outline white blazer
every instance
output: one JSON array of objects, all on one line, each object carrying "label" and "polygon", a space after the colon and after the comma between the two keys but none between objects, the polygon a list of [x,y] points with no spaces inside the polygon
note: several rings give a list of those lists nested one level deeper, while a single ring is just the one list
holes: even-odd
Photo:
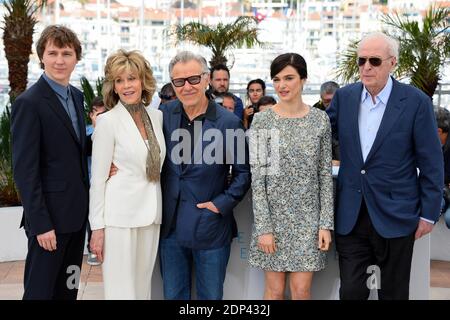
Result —
[{"label": "white blazer", "polygon": [[[106,226],[132,228],[146,226],[153,224],[161,224],[162,206],[161,186],[159,182],[149,182],[146,177],[147,147],[133,119],[123,105],[119,102],[114,108],[98,117],[97,124],[92,137],[93,141],[90,194],[89,220],[92,230],[102,229]],[[166,152],[165,142],[162,129],[163,121],[162,111],[146,108],[149,116],[160,148],[161,170]],[[117,174],[109,178],[111,162],[118,168]]]}]

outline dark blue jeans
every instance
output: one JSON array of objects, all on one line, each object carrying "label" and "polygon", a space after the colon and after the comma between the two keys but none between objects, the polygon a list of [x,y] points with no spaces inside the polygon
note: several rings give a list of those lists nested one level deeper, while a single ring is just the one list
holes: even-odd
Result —
[{"label": "dark blue jeans", "polygon": [[164,298],[168,300],[191,300],[191,290],[192,268],[194,268],[196,285],[196,295],[198,300],[221,300],[223,296],[223,285],[226,273],[226,269],[230,254],[230,245],[215,249],[203,250],[196,250],[180,246],[177,242],[174,231],[166,238],[160,240],[160,261],[161,273],[163,280]]}]

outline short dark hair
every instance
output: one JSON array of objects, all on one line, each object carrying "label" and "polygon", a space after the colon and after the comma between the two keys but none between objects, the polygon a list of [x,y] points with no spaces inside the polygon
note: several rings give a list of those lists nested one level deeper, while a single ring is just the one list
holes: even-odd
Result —
[{"label": "short dark hair", "polygon": [[226,97],[233,99],[233,101],[237,102],[236,101],[236,98],[232,93],[228,92],[223,92],[225,93],[221,93],[219,96],[223,98]]},{"label": "short dark hair", "polygon": [[326,93],[327,94],[333,94],[339,89],[339,85],[336,82],[332,81],[327,81],[322,84],[320,88],[320,93],[321,95]]},{"label": "short dark hair", "polygon": [[212,79],[214,76],[214,71],[216,71],[225,70],[227,73],[229,78],[230,76],[230,72],[227,66],[223,64],[219,64],[212,66],[210,69],[210,75]]},{"label": "short dark hair", "polygon": [[257,83],[255,84],[260,84],[262,88],[263,92],[264,95],[266,87],[266,86],[265,82],[261,79],[257,78],[257,79],[250,80],[247,85],[247,92],[248,92],[250,85],[254,84]]},{"label": "short dark hair", "polygon": [[105,105],[101,96],[95,96],[91,102],[91,103],[89,107],[89,112],[92,112],[94,107],[104,107]]},{"label": "short dark hair", "polygon": [[57,48],[72,47],[75,51],[77,60],[80,61],[81,57],[82,50],[80,42],[76,34],[70,29],[61,25],[50,25],[44,29],[39,38],[36,45],[36,51],[39,58],[41,62],[40,63],[41,68],[44,69],[44,65],[42,62],[43,56],[46,46],[50,40]]},{"label": "short dark hair", "polygon": [[171,83],[171,82],[167,83],[160,89],[159,96],[161,99],[168,100],[169,100],[176,95]]},{"label": "short dark hair", "polygon": [[305,59],[300,55],[296,53],[286,53],[280,55],[273,60],[271,64],[270,69],[271,79],[272,79],[287,66],[291,66],[296,69],[301,79],[307,78],[307,65]]},{"label": "short dark hair", "polygon": [[278,102],[271,96],[264,96],[260,98],[257,103],[257,108],[259,109],[260,106],[267,105],[272,104],[270,105],[274,105]]}]

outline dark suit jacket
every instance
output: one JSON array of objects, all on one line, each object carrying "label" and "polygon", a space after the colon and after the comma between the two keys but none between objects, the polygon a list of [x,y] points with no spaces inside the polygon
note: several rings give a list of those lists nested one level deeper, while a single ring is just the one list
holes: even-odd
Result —
[{"label": "dark suit jacket", "polygon": [[338,179],[337,208],[335,228],[337,233],[345,235],[351,232],[357,220],[362,199],[364,197],[373,226],[380,235],[386,238],[402,237],[411,234],[416,228],[420,217],[434,221],[438,220],[442,196],[443,174],[443,160],[440,142],[437,133],[437,127],[430,98],[416,88],[393,80],[393,87],[375,140],[365,162],[363,162],[358,127],[358,114],[363,86],[360,82],[338,89],[327,112],[330,117],[333,133],[339,140],[341,161]]},{"label": "dark suit jacket", "polygon": [[[237,143],[234,144],[234,149],[230,149],[226,139],[221,147],[217,147],[223,150],[223,163],[228,155],[232,155],[232,163],[233,176],[230,186],[226,185],[230,166],[225,164],[207,164],[203,162],[199,164],[189,164],[183,171],[181,165],[173,162],[172,153],[178,144],[178,139],[171,140],[172,133],[180,127],[182,112],[181,102],[175,101],[164,105],[161,109],[163,113],[163,130],[166,142],[167,154],[162,171],[163,211],[161,238],[165,238],[169,234],[175,215],[176,217],[176,238],[181,245],[195,249],[207,249],[218,248],[230,243],[232,239],[236,234],[236,225],[233,215],[233,209],[245,195],[250,185],[250,171],[248,161],[248,146],[245,142],[245,163],[237,164]],[[226,129],[244,129],[241,121],[236,116],[214,102],[210,101],[216,108],[216,119],[212,120],[206,118],[202,128],[204,134],[207,129],[218,129],[226,138]],[[215,214],[206,209],[197,209],[196,204],[211,201],[219,210],[221,214]],[[203,141],[201,145],[197,143],[195,148],[201,148],[202,154],[205,148],[212,148],[216,142]]]},{"label": "dark suit jacket", "polygon": [[42,76],[36,83],[18,97],[12,106],[11,124],[14,178],[18,188],[24,210],[24,224],[29,236],[37,235],[55,229],[56,233],[67,233],[79,231],[86,222],[88,211],[88,179],[86,153],[85,148],[86,144],[85,125],[83,114],[83,95],[77,88],[71,87],[73,99],[77,114],[80,134],[80,141],[76,135],[71,120],[54,92]]}]

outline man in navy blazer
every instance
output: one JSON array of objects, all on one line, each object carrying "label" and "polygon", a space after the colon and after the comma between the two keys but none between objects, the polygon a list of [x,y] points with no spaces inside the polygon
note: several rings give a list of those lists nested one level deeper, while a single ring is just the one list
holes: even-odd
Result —
[{"label": "man in navy blazer", "polygon": [[335,228],[341,280],[340,299],[368,299],[370,288],[378,288],[378,299],[408,299],[411,264],[414,241],[430,232],[439,216],[443,181],[443,160],[431,99],[415,87],[399,83],[390,76],[398,57],[398,42],[382,33],[373,33],[363,38],[358,47],[358,62],[361,82],[349,85],[337,91],[328,110],[334,135],[339,139],[341,160],[338,178],[337,207]]},{"label": "man in navy blazer", "polygon": [[88,209],[88,192],[89,186],[87,167],[85,123],[83,113],[83,95],[79,90],[69,84],[70,76],[81,56],[81,45],[76,35],[70,29],[60,26],[54,25],[46,28],[42,33],[37,43],[37,50],[44,72],[39,80],[15,100],[12,107],[12,121],[11,125],[14,178],[18,188],[24,210],[22,222],[28,238],[28,253],[26,259],[24,281],[24,299],[76,299],[82,260]]},{"label": "man in navy blazer", "polygon": [[[167,155],[162,171],[163,211],[160,246],[160,257],[165,299],[191,299],[191,269],[195,270],[197,299],[222,299],[225,274],[230,252],[230,243],[237,233],[236,223],[233,216],[233,209],[245,195],[250,185],[250,173],[248,161],[248,149],[243,126],[239,118],[214,102],[208,99],[205,93],[209,79],[209,72],[204,57],[185,51],[176,55],[169,64],[169,71],[178,100],[166,104],[161,107],[164,119],[163,128],[166,141]],[[231,169],[232,175],[231,184],[226,183]],[[237,138],[230,137],[229,134],[237,134]]]}]

